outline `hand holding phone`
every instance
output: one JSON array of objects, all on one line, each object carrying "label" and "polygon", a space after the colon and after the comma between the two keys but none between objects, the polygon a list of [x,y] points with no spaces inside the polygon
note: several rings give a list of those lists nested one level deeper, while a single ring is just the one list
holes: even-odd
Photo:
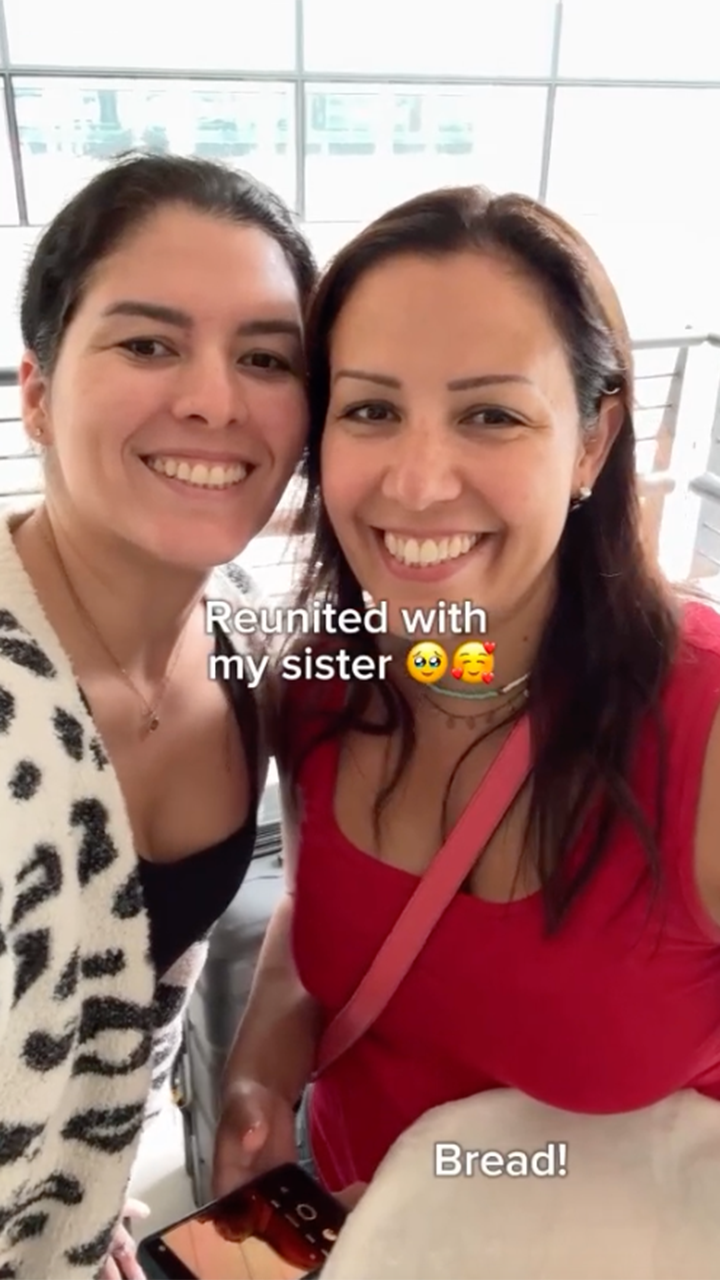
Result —
[{"label": "hand holding phone", "polygon": [[297,1165],[285,1164],[265,1174],[141,1242],[137,1255],[148,1276],[160,1280],[299,1280],[310,1276],[323,1266],[348,1215],[343,1206]]},{"label": "hand holding phone", "polygon": [[287,1163],[297,1163],[298,1155],[295,1137],[295,1115],[288,1101],[279,1093],[252,1079],[238,1079],[234,1083],[225,1100],[219,1119],[215,1143],[213,1175],[213,1194],[220,1199],[243,1182]]}]

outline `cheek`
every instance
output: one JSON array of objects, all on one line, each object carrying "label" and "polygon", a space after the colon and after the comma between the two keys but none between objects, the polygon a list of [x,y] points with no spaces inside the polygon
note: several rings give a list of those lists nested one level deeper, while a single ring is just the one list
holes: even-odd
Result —
[{"label": "cheek", "polygon": [[283,460],[294,467],[299,459],[306,439],[308,428],[308,411],[306,398],[302,386],[298,383],[290,386],[269,388],[259,393],[250,408],[250,416],[255,433],[261,437],[276,459]]},{"label": "cheek", "polygon": [[80,367],[53,387],[51,418],[54,438],[59,452],[87,457],[111,448],[115,450],[133,437],[138,428],[155,415],[168,397],[158,378],[141,378],[117,377],[115,362],[109,362],[90,375]]},{"label": "cheek", "polygon": [[534,447],[499,449],[494,456],[488,456],[474,468],[475,486],[508,526],[525,527],[542,523],[555,525],[558,519],[566,513],[570,494],[573,460],[555,446],[538,448],[533,441]]}]

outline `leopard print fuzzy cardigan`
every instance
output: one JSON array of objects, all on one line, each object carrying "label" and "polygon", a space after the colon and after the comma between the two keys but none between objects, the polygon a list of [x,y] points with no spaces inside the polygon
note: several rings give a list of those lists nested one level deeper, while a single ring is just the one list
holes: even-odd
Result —
[{"label": "leopard print fuzzy cardigan", "polygon": [[149,936],[132,837],[121,792],[69,662],[41,608],[10,536],[12,515],[0,515],[0,1219],[0,1280],[88,1280],[98,1274],[119,1216],[143,1125],[168,1077],[179,1044],[183,1010],[203,963],[205,947],[200,943],[157,983],[149,958]]}]

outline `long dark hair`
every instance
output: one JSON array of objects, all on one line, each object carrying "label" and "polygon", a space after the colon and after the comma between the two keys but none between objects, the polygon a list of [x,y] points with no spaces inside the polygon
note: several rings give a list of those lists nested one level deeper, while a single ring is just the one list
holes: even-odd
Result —
[{"label": "long dark hair", "polygon": [[[496,196],[481,186],[436,191],[405,202],[376,220],[340,251],[322,277],[311,305],[307,327],[311,424],[304,466],[307,489],[296,531],[313,533],[308,566],[299,588],[299,605],[319,598],[339,608],[363,609],[362,591],[345,558],[324,509],[321,490],[321,442],[329,399],[330,341],[334,325],[352,290],[369,269],[400,255],[438,256],[470,251],[502,255],[538,284],[566,349],[574,381],[582,430],[592,430],[604,395],[616,392],[625,411],[622,424],[590,499],[569,516],[557,552],[557,597],[540,644],[529,685],[529,706],[535,751],[526,846],[534,851],[549,932],[557,931],[571,904],[599,866],[616,822],[629,819],[646,850],[646,867],[656,888],[660,880],[659,834],[663,815],[665,749],[659,700],[679,639],[678,605],[644,547],[636,476],[631,342],[619,302],[601,264],[580,235],[561,218],[525,195]],[[375,820],[410,760],[415,744],[413,713],[393,681],[352,683],[345,705],[327,719],[307,751],[323,739],[354,731],[400,733],[400,763],[376,799]],[[634,797],[628,773],[640,726],[649,719],[657,736],[657,779],[651,813]],[[569,853],[593,804],[592,840],[580,867],[569,868]],[[383,700],[384,723],[370,723],[366,715],[373,694]],[[375,653],[374,637],[363,632],[351,640],[357,652]],[[305,751],[292,764],[296,776]]]},{"label": "long dark hair", "polygon": [[308,300],[317,276],[314,256],[295,216],[277,194],[251,175],[212,161],[191,157],[130,152],[122,156],[90,180],[56,215],[39,239],[23,280],[20,318],[24,345],[35,354],[42,373],[52,374],[65,333],[79,305],[94,268],[151,215],[169,205],[183,205],[198,212],[265,231],[282,249],[293,273],[303,305]]}]

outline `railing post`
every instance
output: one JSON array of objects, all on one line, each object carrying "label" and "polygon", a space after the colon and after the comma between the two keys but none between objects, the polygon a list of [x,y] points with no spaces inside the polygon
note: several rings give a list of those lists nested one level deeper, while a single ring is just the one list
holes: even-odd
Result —
[{"label": "railing post", "polygon": [[671,580],[681,582],[696,575],[696,554],[700,515],[700,504],[692,483],[708,456],[709,431],[708,424],[713,422],[717,408],[717,398],[720,379],[720,351],[706,341],[702,345],[691,347],[688,351],[677,416],[671,465],[675,484],[666,501],[660,528],[658,556],[664,571]]},{"label": "railing post", "polygon": [[688,489],[696,508],[694,539],[695,549],[693,577],[720,576],[720,337],[711,334],[707,349],[714,357],[714,402],[707,416],[711,424],[709,437],[702,455],[697,458],[697,465],[688,484]]}]

